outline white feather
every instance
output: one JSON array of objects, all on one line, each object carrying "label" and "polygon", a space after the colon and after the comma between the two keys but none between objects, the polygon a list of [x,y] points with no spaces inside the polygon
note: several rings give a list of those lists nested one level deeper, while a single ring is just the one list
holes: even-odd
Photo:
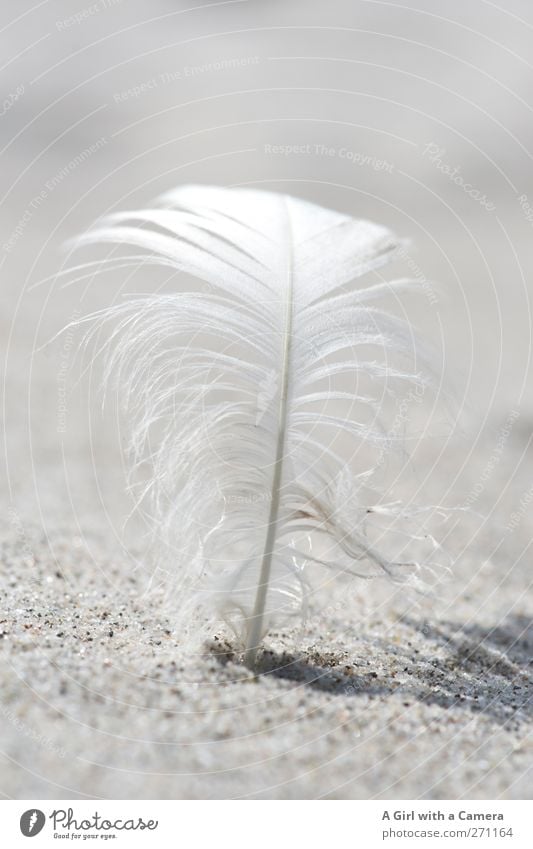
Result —
[{"label": "white feather", "polygon": [[[408,323],[384,312],[375,302],[386,292],[411,285],[405,281],[358,286],[353,282],[392,259],[402,245],[387,229],[287,196],[252,190],[189,186],[167,193],[155,209],[111,215],[77,243],[116,242],[140,248],[143,256],[204,281],[208,287],[183,283],[176,293],[135,298],[98,314],[97,326],[114,321],[106,345],[106,382],[112,380],[122,397],[130,430],[130,448],[134,471],[149,459],[152,470],[139,499],[148,499],[157,539],[175,560],[181,600],[204,597],[233,628],[246,651],[246,663],[253,665],[260,642],[273,623],[304,610],[311,585],[308,576],[317,566],[366,576],[364,562],[399,581],[409,581],[430,561],[407,558],[404,542],[398,543],[396,556],[386,556],[367,534],[368,520],[389,513],[410,541],[418,539],[408,529],[410,518],[399,506],[365,504],[361,497],[375,466],[360,464],[370,445],[383,452],[395,438],[380,420],[385,397],[400,380],[425,389],[431,378],[420,374],[420,348]],[[406,368],[406,357],[417,367]]]}]

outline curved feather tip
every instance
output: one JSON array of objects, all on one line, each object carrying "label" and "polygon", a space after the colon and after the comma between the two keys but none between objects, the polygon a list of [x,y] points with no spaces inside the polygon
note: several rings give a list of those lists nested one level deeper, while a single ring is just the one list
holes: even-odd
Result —
[{"label": "curved feather tip", "polygon": [[[106,344],[105,380],[121,394],[129,427],[133,476],[148,458],[152,470],[138,497],[149,502],[155,537],[177,577],[176,595],[200,622],[201,611],[214,612],[231,626],[245,652],[245,662],[253,668],[260,643],[273,624],[304,612],[314,593],[317,575],[387,575],[395,581],[421,585],[423,573],[439,561],[439,544],[423,530],[425,513],[367,496],[388,452],[402,440],[383,420],[392,400],[424,392],[431,382],[430,368],[409,324],[379,308],[380,296],[411,285],[408,281],[357,283],[364,274],[377,271],[403,248],[401,242],[384,227],[335,212],[292,197],[259,191],[188,185],[164,195],[153,209],[111,215],[78,240],[76,244],[115,243],[139,249],[130,263],[159,263],[184,274],[172,293],[133,298],[94,315],[90,336],[112,321]],[[392,527],[395,543],[385,551],[384,521]]]}]

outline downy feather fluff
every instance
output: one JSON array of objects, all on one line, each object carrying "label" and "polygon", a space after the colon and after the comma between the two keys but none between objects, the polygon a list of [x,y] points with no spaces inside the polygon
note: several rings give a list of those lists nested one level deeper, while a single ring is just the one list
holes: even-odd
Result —
[{"label": "downy feather fluff", "polygon": [[[317,573],[360,575],[384,574],[399,582],[418,583],[420,571],[431,567],[438,543],[416,524],[417,513],[382,499],[365,500],[374,470],[400,434],[389,431],[380,416],[393,392],[424,391],[431,381],[424,354],[408,323],[380,309],[380,296],[412,285],[406,280],[358,284],[358,279],[393,259],[403,245],[385,228],[284,195],[247,189],[185,185],[163,196],[152,209],[110,215],[77,241],[78,245],[112,242],[141,250],[123,264],[158,263],[185,274],[171,294],[134,297],[88,318],[99,331],[111,321],[105,344],[105,378],[121,395],[130,434],[129,447],[134,475],[149,460],[150,473],[139,490],[139,501],[146,504],[160,549],[166,553],[166,568],[176,573],[175,596],[198,618],[208,610],[231,625],[252,667],[262,638],[273,625],[305,610]],[[397,535],[392,552],[380,546],[380,532],[369,535],[369,520],[391,519]],[[418,559],[410,553],[420,541],[423,545]]]}]

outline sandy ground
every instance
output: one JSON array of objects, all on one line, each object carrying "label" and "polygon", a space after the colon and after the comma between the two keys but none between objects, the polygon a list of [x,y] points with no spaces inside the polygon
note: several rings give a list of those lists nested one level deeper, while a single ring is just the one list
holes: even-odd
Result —
[{"label": "sandy ground", "polygon": [[[156,590],[147,597],[142,576],[125,557],[108,555],[105,537],[88,535],[83,540],[59,529],[45,538],[36,528],[16,526],[5,543],[1,630],[2,672],[2,788],[8,797],[235,798],[525,798],[531,789],[531,661],[533,642],[527,556],[506,573],[509,551],[479,563],[463,557],[462,572],[447,589],[448,597],[412,606],[396,593],[380,591],[377,584],[347,587],[301,629],[270,634],[260,661],[261,676],[254,681],[223,637],[213,639],[198,655],[184,650]],[[496,534],[484,533],[484,546],[500,548]]]},{"label": "sandy ground", "polygon": [[[530,447],[533,426],[530,359],[532,242],[527,203],[533,201],[531,170],[531,69],[527,62],[533,16],[525,2],[448,4],[444,20],[441,6],[355,2],[229,3],[208,10],[196,3],[155,3],[123,2],[70,22],[72,4],[58,1],[5,11],[1,38],[4,94],[20,93],[1,114],[1,311],[4,404],[0,530],[0,791],[5,797],[202,798],[521,798],[531,796],[532,601],[530,551],[533,534]],[[269,634],[256,681],[246,672],[222,631],[197,653],[185,650],[162,593],[146,590],[150,569],[135,520],[123,529],[129,509],[121,450],[124,435],[111,409],[101,417],[97,368],[80,378],[74,337],[41,347],[71,318],[105,305],[125,291],[151,291],[165,280],[154,277],[62,289],[56,284],[30,288],[62,265],[61,243],[110,207],[127,208],[181,181],[261,184],[381,221],[416,243],[406,273],[441,286],[436,297],[404,302],[411,315],[439,345],[462,412],[460,428],[428,440],[405,472],[430,502],[472,508],[453,517],[447,542],[455,560],[452,578],[435,599],[419,600],[379,583],[329,587],[318,609],[302,627]],[[310,144],[310,152],[275,154],[267,146]],[[442,164],[461,169],[462,185],[443,173]],[[464,182],[486,196],[486,205],[465,192]],[[424,151],[429,143],[444,151],[432,161]]]}]

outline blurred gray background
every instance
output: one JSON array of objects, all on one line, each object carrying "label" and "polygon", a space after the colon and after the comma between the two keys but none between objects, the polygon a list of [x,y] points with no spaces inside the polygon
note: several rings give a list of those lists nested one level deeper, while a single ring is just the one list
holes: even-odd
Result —
[{"label": "blurred gray background", "polygon": [[[66,547],[93,534],[109,557],[123,548],[122,524],[130,505],[124,490],[120,427],[100,414],[96,374],[81,379],[74,363],[77,337],[45,344],[71,319],[105,305],[130,287],[118,278],[110,289],[97,280],[63,289],[52,277],[67,261],[63,243],[109,210],[143,207],[160,192],[185,181],[254,186],[291,193],[386,225],[413,242],[404,262],[390,272],[417,277],[426,296],[405,301],[405,308],[439,348],[457,399],[458,428],[439,431],[438,423],[416,470],[440,504],[476,506],[485,518],[485,539],[467,529],[460,545],[480,553],[474,572],[497,551],[500,558],[486,592],[491,597],[512,572],[516,576],[497,618],[531,595],[527,565],[531,529],[528,493],[533,404],[531,393],[531,312],[533,252],[533,54],[533,11],[528,0],[411,1],[353,0],[230,0],[226,2],[103,0],[91,3],[45,0],[39,3],[2,4],[0,27],[1,84],[0,147],[0,315],[4,396],[2,494],[5,544],[35,559],[35,544],[55,563]],[[510,537],[505,528],[514,510],[520,510],[519,531]],[[136,290],[152,291],[159,277],[136,279]],[[27,774],[6,790],[21,794]],[[24,743],[15,732],[16,757],[22,757]]]},{"label": "blurred gray background", "polygon": [[[293,193],[385,224],[412,241],[407,264],[398,272],[418,278],[428,296],[407,303],[409,314],[441,348],[468,435],[447,457],[447,474],[460,474],[479,433],[519,407],[521,428],[530,419],[530,283],[533,225],[533,170],[531,166],[531,14],[527,2],[420,3],[409,6],[394,2],[287,2],[243,0],[213,3],[102,2],[90,5],[55,2],[4,8],[2,25],[1,208],[2,339],[6,356],[6,424],[8,457],[17,457],[8,479],[39,474],[40,460],[56,467],[60,451],[83,448],[82,421],[57,434],[62,358],[60,348],[35,351],[73,316],[107,304],[117,295],[94,283],[61,291],[58,284],[29,288],[63,266],[62,244],[107,210],[145,206],[157,193],[182,182],[259,186]],[[102,463],[102,487],[111,486]],[[155,285],[147,278],[144,292]]]}]

